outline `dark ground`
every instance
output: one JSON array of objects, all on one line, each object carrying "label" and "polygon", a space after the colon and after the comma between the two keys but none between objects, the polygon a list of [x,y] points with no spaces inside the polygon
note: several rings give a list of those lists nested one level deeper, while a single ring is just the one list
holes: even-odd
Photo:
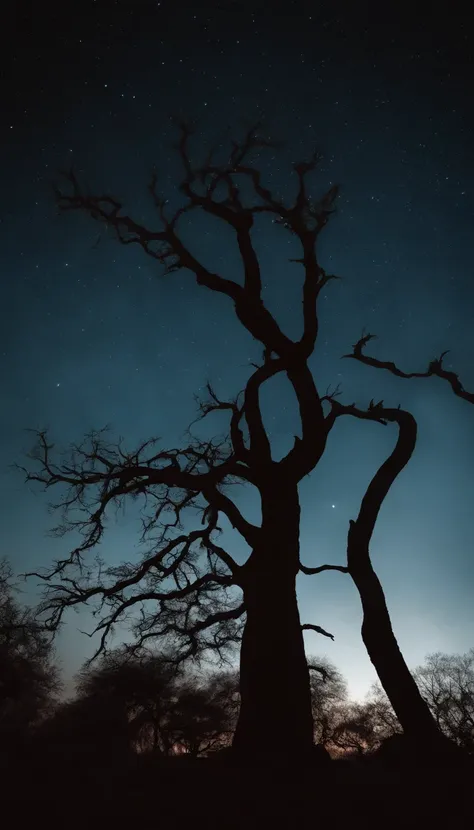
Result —
[{"label": "dark ground", "polygon": [[120,763],[118,758],[101,759],[88,753],[71,758],[66,753],[48,753],[41,758],[31,753],[27,759],[10,763],[2,776],[3,790],[1,801],[10,826],[13,817],[17,826],[115,827],[119,826],[217,828],[287,828],[363,826],[367,827],[416,826],[420,828],[474,826],[474,765],[458,768],[452,765],[399,766],[375,760],[363,762],[333,761],[319,768],[298,768],[296,763],[285,769],[273,769],[256,765],[239,768],[221,760],[191,760],[183,758],[164,763],[134,758]]}]

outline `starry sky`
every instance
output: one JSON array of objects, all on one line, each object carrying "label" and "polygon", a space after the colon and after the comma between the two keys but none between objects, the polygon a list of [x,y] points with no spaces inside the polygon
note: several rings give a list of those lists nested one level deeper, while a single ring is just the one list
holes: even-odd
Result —
[{"label": "starry sky", "polygon": [[[320,388],[340,382],[344,401],[366,406],[371,398],[409,409],[419,421],[419,437],[414,456],[386,499],[373,537],[372,558],[385,589],[396,635],[409,665],[414,667],[432,650],[463,652],[474,645],[474,564],[471,517],[474,494],[474,407],[456,398],[440,379],[405,381],[340,358],[360,336],[364,326],[380,335],[370,351],[409,370],[421,370],[444,349],[452,349],[445,363],[458,371],[466,387],[474,389],[474,296],[471,246],[474,214],[473,114],[468,80],[472,70],[472,32],[455,2],[449,18],[417,19],[398,3],[381,19],[377,4],[278,2],[223,0],[216,2],[81,2],[21,5],[2,34],[0,235],[1,243],[0,364],[1,368],[0,455],[1,550],[20,571],[45,565],[68,550],[68,540],[49,538],[48,496],[24,481],[9,465],[23,461],[34,440],[24,429],[48,427],[61,447],[106,423],[131,446],[152,435],[162,435],[164,445],[176,445],[195,414],[193,396],[210,378],[221,397],[238,393],[261,350],[237,324],[227,300],[197,287],[185,271],[166,277],[139,249],[122,247],[84,215],[57,216],[51,185],[58,170],[73,164],[90,187],[118,196],[137,217],[154,221],[145,186],[155,163],[163,191],[171,196],[180,170],[171,146],[175,136],[170,115],[197,117],[196,154],[231,127],[235,132],[262,116],[270,134],[286,143],[261,159],[267,182],[281,195],[294,193],[290,165],[317,146],[325,156],[313,183],[319,193],[336,181],[342,186],[337,213],[320,239],[320,263],[342,280],[329,284],[320,304],[320,336],[311,364]],[[396,428],[342,419],[331,435],[322,463],[300,486],[302,506],[301,554],[304,564],[344,563],[348,520],[355,517],[369,480],[396,441]],[[298,582],[302,622],[317,623],[334,634],[335,642],[307,633],[307,653],[327,655],[347,677],[351,694],[362,698],[376,677],[360,640],[360,604],[349,576],[325,572]],[[297,255],[282,228],[256,222],[255,241],[264,272],[265,299],[289,336],[300,335],[300,274],[287,258]],[[208,266],[238,279],[239,263],[229,230],[196,216],[184,235]],[[295,402],[283,379],[273,379],[264,390],[263,407],[276,458],[289,449],[298,430]],[[70,617],[57,642],[66,677],[70,677],[94,646],[80,631],[92,627],[86,609]],[[101,552],[111,563],[138,555],[136,517],[127,509],[110,528]],[[227,529],[225,543],[239,560],[245,555],[244,545]],[[250,520],[257,516],[252,494],[243,493],[238,502]],[[36,597],[31,584],[25,596]]]}]

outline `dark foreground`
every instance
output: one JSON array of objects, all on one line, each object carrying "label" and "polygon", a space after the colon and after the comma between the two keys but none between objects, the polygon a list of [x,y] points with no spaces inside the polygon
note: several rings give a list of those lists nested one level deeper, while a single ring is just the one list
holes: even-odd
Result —
[{"label": "dark foreground", "polygon": [[117,827],[224,828],[374,827],[474,827],[474,764],[426,764],[422,767],[371,759],[363,762],[333,761],[319,765],[298,767],[296,763],[280,769],[256,763],[245,766],[223,758],[192,760],[184,757],[165,762],[142,757],[101,759],[88,753],[74,752],[59,753],[47,753],[42,757],[15,758],[3,763],[1,801],[4,826],[95,827]]}]

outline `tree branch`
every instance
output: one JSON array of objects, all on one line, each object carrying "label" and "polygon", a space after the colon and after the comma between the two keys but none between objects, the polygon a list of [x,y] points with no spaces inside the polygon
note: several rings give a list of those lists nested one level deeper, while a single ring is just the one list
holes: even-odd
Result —
[{"label": "tree branch", "polygon": [[338,571],[344,573],[348,573],[348,569],[346,566],[342,566],[326,564],[313,568],[305,566],[300,563],[299,571],[307,575],[313,575],[318,574],[325,571]]},{"label": "tree branch", "polygon": [[[253,149],[262,146],[256,135],[258,124],[249,130],[241,144],[235,144],[228,164],[220,167],[213,165],[211,157],[203,168],[194,170],[190,161],[188,143],[191,132],[185,125],[181,124],[181,138],[177,146],[186,174],[185,178],[181,185],[181,189],[194,207],[200,207],[206,212],[219,218],[231,226],[236,232],[237,241],[244,269],[245,281],[245,290],[247,295],[259,300],[261,295],[261,279],[259,262],[252,244],[250,232],[253,224],[253,213],[251,208],[245,208],[242,203],[239,189],[232,176],[235,167],[244,160]],[[219,185],[223,185],[227,193],[227,199],[218,202],[213,197]],[[192,186],[199,181],[205,188],[205,195],[200,195]]]},{"label": "tree branch", "polygon": [[[82,210],[114,229],[121,244],[139,244],[147,254],[160,262],[168,274],[183,267],[194,273],[198,284],[227,295],[234,300],[237,316],[250,333],[268,349],[283,357],[295,353],[295,344],[285,335],[261,301],[261,279],[259,265],[250,234],[255,213],[268,212],[299,238],[303,249],[302,262],[306,271],[303,293],[304,334],[297,345],[298,354],[306,358],[311,353],[317,335],[316,300],[321,289],[330,278],[317,263],[314,247],[317,237],[331,215],[338,191],[333,185],[318,202],[313,202],[306,194],[305,177],[317,164],[320,155],[314,153],[310,161],[293,166],[299,179],[299,189],[295,204],[286,208],[267,187],[262,185],[260,172],[248,163],[248,156],[255,149],[272,146],[272,142],[258,135],[258,123],[248,131],[242,142],[234,142],[228,163],[220,166],[212,165],[212,153],[203,168],[192,167],[189,151],[189,142],[192,132],[190,125],[180,121],[177,148],[185,172],[180,187],[188,202],[170,217],[166,213],[166,201],[157,191],[157,175],[153,174],[149,187],[153,202],[159,214],[162,229],[152,231],[123,213],[122,203],[110,196],[92,196],[82,190],[72,169],[63,175],[73,190],[71,195],[58,188],[54,189],[60,210]],[[208,270],[186,247],[177,232],[178,221],[186,213],[197,207],[229,224],[236,232],[245,278],[243,287]],[[261,203],[248,206],[243,204],[238,183],[239,178],[247,178]],[[227,192],[224,199],[216,199],[219,186]]]},{"label": "tree branch", "polygon": [[195,423],[203,419],[213,412],[220,411],[231,411],[230,428],[230,438],[235,459],[247,465],[249,480],[252,479],[248,463],[250,456],[248,449],[246,448],[242,431],[240,424],[244,416],[244,407],[238,405],[238,397],[231,401],[223,401],[219,399],[210,382],[207,382],[206,387],[208,398],[207,400],[201,400],[196,396],[199,412],[198,417],[191,423],[190,428]]},{"label": "tree branch", "polygon": [[[415,449],[417,434],[417,424],[415,418],[409,412],[399,409],[393,409],[385,408],[382,401],[376,404],[372,400],[367,410],[356,409],[355,405],[345,406],[333,398],[331,402],[331,411],[333,418],[348,414],[359,419],[375,421],[384,425],[390,422],[395,422],[400,430],[394,450],[379,468],[370,482],[363,498],[357,520],[350,522],[349,539],[351,543],[357,538],[357,545],[348,544],[348,551],[357,549],[365,551],[367,556],[370,541],[381,506],[396,478],[408,463]],[[352,565],[349,561],[349,573]]]},{"label": "tree branch", "polygon": [[305,360],[296,360],[290,364],[287,372],[288,378],[292,385],[297,398],[302,430],[302,438],[295,437],[295,442],[293,448],[280,462],[281,467],[285,469],[285,473],[295,481],[299,481],[315,468],[323,453],[326,445],[328,432],[321,399],[311,372]]},{"label": "tree branch", "polygon": [[315,671],[321,674],[324,682],[326,682],[329,678],[329,674],[327,670],[323,667],[319,665],[310,663],[308,663],[308,669],[311,671]]},{"label": "tree branch", "polygon": [[215,508],[225,514],[231,524],[242,536],[251,548],[256,546],[260,537],[260,528],[252,524],[245,519],[240,512],[234,502],[223,493],[214,487],[203,491],[204,498]]},{"label": "tree branch", "polygon": [[365,354],[364,351],[365,347],[370,340],[376,339],[376,335],[370,334],[366,334],[360,338],[358,342],[353,345],[353,353],[342,356],[345,358],[351,358],[370,366],[388,371],[392,374],[398,377],[407,379],[414,378],[425,378],[436,376],[448,382],[452,389],[455,395],[471,403],[474,403],[474,393],[467,391],[461,382],[457,373],[446,370],[443,366],[443,359],[449,352],[449,350],[444,351],[439,358],[435,358],[429,365],[427,370],[423,372],[405,372],[399,369],[396,364],[390,361],[383,361]]},{"label": "tree branch", "polygon": [[264,364],[256,369],[247,382],[244,393],[244,404],[243,408],[249,432],[250,442],[250,453],[253,460],[258,462],[259,473],[272,462],[270,442],[264,426],[261,413],[259,397],[260,389],[263,383],[280,372],[286,370],[286,362],[281,359],[272,359],[267,351]]},{"label": "tree branch", "polygon": [[301,630],[311,630],[324,636],[334,640],[334,636],[319,626],[311,624],[301,624]]}]

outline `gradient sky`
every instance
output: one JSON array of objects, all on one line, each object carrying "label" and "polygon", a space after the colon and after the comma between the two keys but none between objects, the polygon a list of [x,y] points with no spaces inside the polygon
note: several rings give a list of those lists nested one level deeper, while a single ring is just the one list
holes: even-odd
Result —
[{"label": "gradient sky", "polygon": [[[380,335],[371,351],[408,369],[422,369],[444,349],[452,349],[447,361],[474,390],[474,301],[472,250],[474,206],[473,115],[469,78],[472,74],[473,36],[454,6],[449,20],[408,18],[398,4],[390,22],[377,22],[377,4],[362,4],[291,2],[252,2],[95,2],[80,0],[52,13],[49,2],[16,16],[3,35],[0,225],[1,246],[0,363],[1,368],[0,455],[1,550],[19,571],[44,565],[68,550],[68,539],[49,539],[48,498],[9,468],[31,448],[32,438],[23,429],[48,427],[60,447],[107,423],[132,446],[150,435],[162,435],[164,445],[175,445],[194,414],[193,394],[210,378],[222,398],[241,389],[259,350],[234,319],[229,301],[197,287],[185,271],[164,278],[139,249],[121,247],[86,216],[57,216],[50,186],[57,170],[73,162],[90,185],[120,197],[131,211],[153,221],[145,186],[153,163],[157,165],[164,191],[172,194],[178,168],[172,149],[171,113],[199,117],[198,147],[264,112],[272,135],[288,143],[264,159],[269,183],[283,194],[293,192],[289,165],[318,145],[325,157],[313,184],[317,193],[334,181],[342,184],[338,212],[321,238],[320,263],[343,279],[329,285],[320,307],[321,332],[312,364],[320,388],[341,382],[344,402],[366,406],[371,398],[409,409],[419,421],[419,440],[412,460],[386,499],[373,537],[372,558],[385,589],[397,638],[412,668],[431,650],[463,652],[474,645],[474,560],[472,542],[474,407],[458,399],[441,380],[404,381],[340,358],[359,337],[364,326]],[[344,562],[348,520],[356,516],[366,485],[396,440],[396,428],[342,420],[332,432],[322,464],[302,484],[301,558],[307,565]],[[326,654],[347,677],[352,695],[362,697],[376,677],[360,640],[360,600],[348,576],[328,573],[300,579],[301,621],[319,624],[335,635],[334,643],[311,632],[306,637],[308,654]],[[300,273],[286,260],[294,254],[283,229],[256,224],[255,239],[264,271],[268,304],[290,336],[300,332]],[[195,220],[186,237],[209,266],[236,277],[240,268],[229,231],[208,220]],[[283,379],[265,386],[264,411],[277,455],[286,452],[298,430],[295,403]],[[86,611],[71,616],[59,639],[59,652],[68,678],[91,651],[91,641],[78,631],[92,627]],[[100,552],[111,561],[132,558],[138,541],[131,509],[111,528]],[[227,545],[239,559],[246,548],[228,532]],[[249,519],[256,513],[250,494],[238,497]]]}]

